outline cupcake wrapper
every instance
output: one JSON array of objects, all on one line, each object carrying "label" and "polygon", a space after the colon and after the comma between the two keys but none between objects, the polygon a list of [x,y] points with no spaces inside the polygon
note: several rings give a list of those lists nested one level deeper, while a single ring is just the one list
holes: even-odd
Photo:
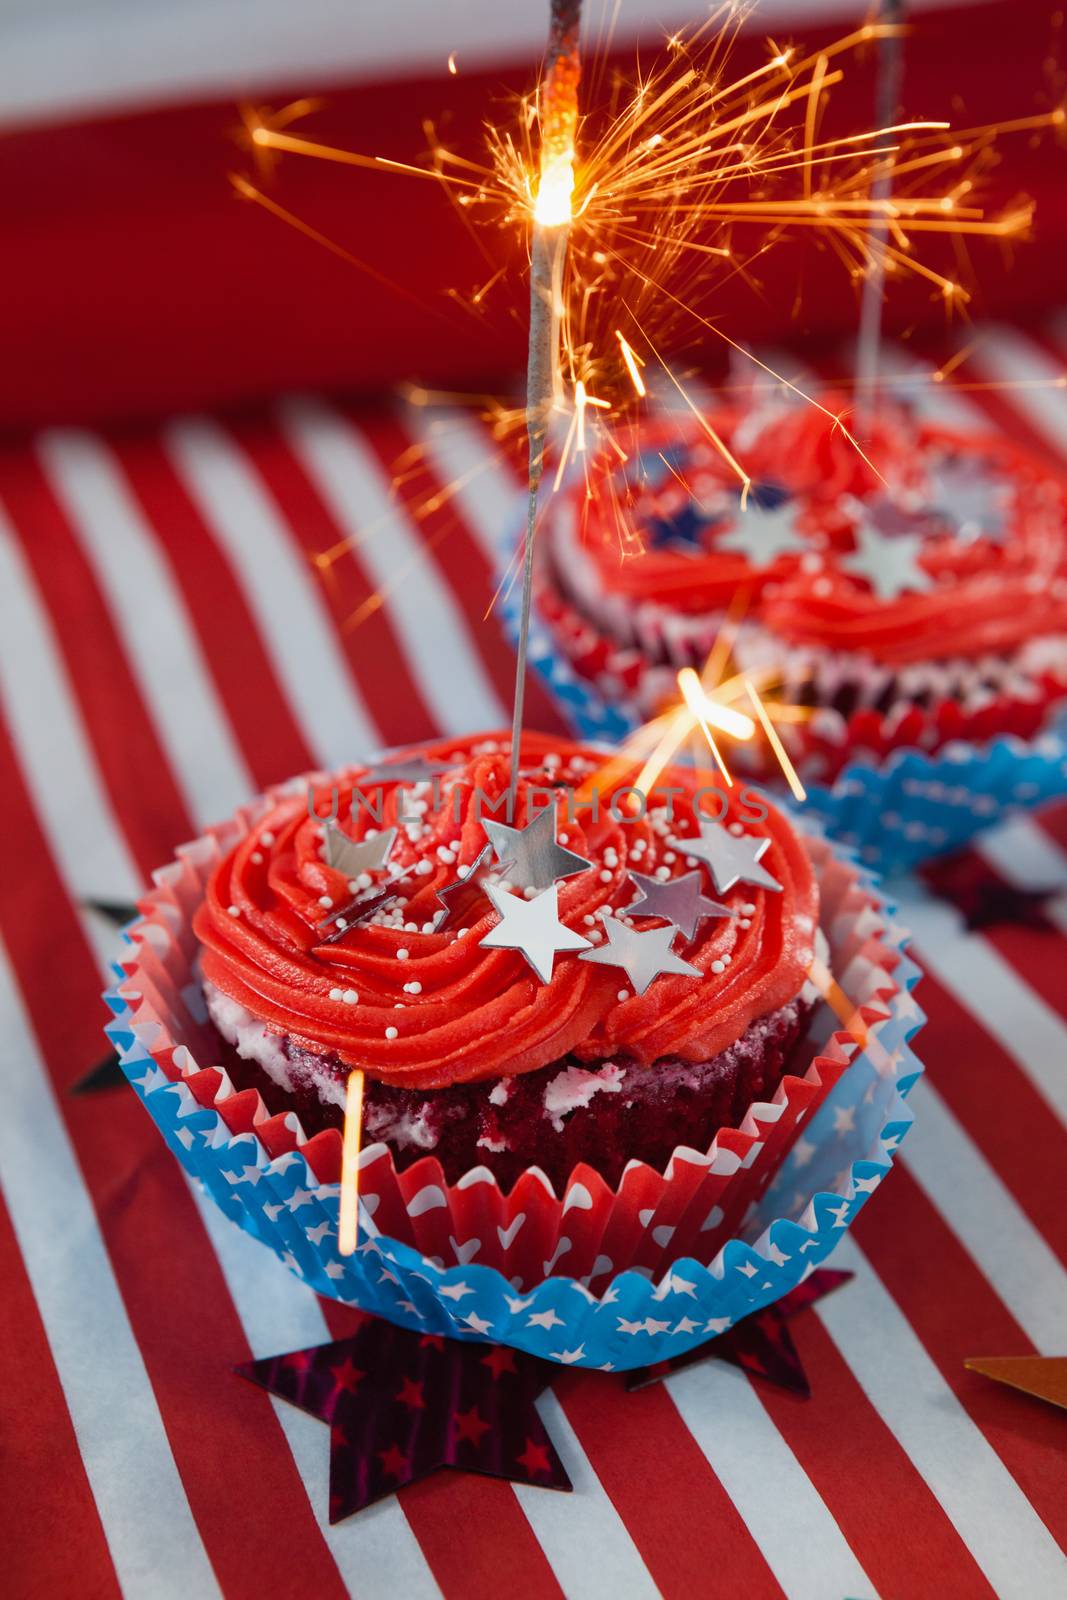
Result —
[{"label": "cupcake wrapper", "polygon": [[568,1364],[629,1368],[682,1353],[796,1286],[827,1254],[886,1171],[910,1120],[903,1099],[921,1070],[907,1042],[923,1020],[909,993],[919,974],[868,877],[814,836],[809,844],[822,883],[822,919],[836,977],[876,1041],[863,1051],[823,1004],[813,1013],[811,1065],[803,1078],[786,1077],[771,1103],[754,1103],[740,1129],[722,1131],[708,1152],[678,1148],[663,1174],[633,1161],[614,1190],[589,1168],[577,1167],[560,1198],[539,1170],[527,1169],[507,1196],[483,1167],[448,1185],[433,1158],[398,1173],[384,1145],[366,1148],[361,1161],[361,1242],[355,1255],[341,1258],[336,1249],[341,1137],[335,1129],[306,1138],[296,1113],[270,1114],[257,1090],[236,1091],[222,1067],[200,1067],[219,1050],[195,976],[197,947],[190,920],[216,860],[261,812],[258,806],[182,850],[141,904],[142,915],[125,933],[134,953],[106,998],[115,1015],[107,1030],[128,1078],[179,1161],[233,1221],[264,1243],[314,1290],[423,1331],[502,1342]]},{"label": "cupcake wrapper", "polygon": [[[918,748],[898,749],[879,761],[856,759],[847,763],[830,785],[809,784],[805,813],[818,819],[832,838],[854,849],[863,862],[883,873],[909,871],[928,859],[962,848],[1005,813],[1033,807],[1067,793],[1067,712],[1059,713],[1047,731],[1030,739],[1005,734],[980,744],[953,740],[931,755]],[[560,651],[551,628],[534,605],[530,617],[529,659],[579,738],[618,744],[645,721],[632,701],[622,696],[610,702],[591,681],[581,677]],[[520,595],[516,586],[502,598],[501,611],[508,637],[518,640]]]}]

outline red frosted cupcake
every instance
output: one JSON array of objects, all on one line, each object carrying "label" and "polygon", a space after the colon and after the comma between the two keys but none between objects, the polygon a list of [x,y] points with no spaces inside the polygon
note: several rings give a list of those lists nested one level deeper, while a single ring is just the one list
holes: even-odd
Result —
[{"label": "red frosted cupcake", "polygon": [[663,773],[644,806],[633,790],[598,786],[595,808],[588,799],[604,757],[577,746],[528,736],[512,826],[503,822],[508,776],[507,740],[491,736],[439,743],[374,771],[356,768],[316,782],[310,795],[289,791],[218,861],[195,919],[207,1011],[223,1040],[219,1060],[237,1086],[258,1088],[270,1112],[296,1109],[306,1132],[341,1124],[347,1075],[364,1069],[364,1137],[387,1145],[400,1169],[433,1154],[452,1183],[473,1167],[487,1168],[505,1188],[534,1165],[561,1191],[575,1165],[584,1161],[612,1185],[632,1159],[661,1169],[680,1144],[706,1149],[719,1129],[738,1126],[753,1101],[774,1095],[814,1000],[806,976],[818,937],[819,887],[807,846],[786,819],[749,790],[724,795],[688,770]]},{"label": "red frosted cupcake", "polygon": [[546,515],[538,575],[537,609],[570,666],[609,703],[624,702],[642,720],[677,698],[676,671],[703,665],[732,604],[744,609],[734,653],[739,667],[757,672],[777,697],[813,711],[783,734],[801,772],[828,779],[857,751],[878,758],[898,748],[939,749],[950,740],[985,741],[1000,733],[1035,734],[1067,693],[1067,486],[1043,464],[998,437],[962,435],[885,412],[858,451],[827,413],[807,404],[712,413],[711,425],[754,480],[744,507],[737,478],[706,435],[676,420],[650,425],[628,462],[606,461],[593,497],[582,483],[556,497]]}]

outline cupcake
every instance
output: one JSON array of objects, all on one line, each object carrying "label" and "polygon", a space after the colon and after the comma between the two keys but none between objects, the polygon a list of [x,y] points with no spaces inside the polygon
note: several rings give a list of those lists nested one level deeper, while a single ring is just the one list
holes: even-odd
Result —
[{"label": "cupcake", "polygon": [[432,1154],[451,1183],[481,1165],[506,1189],[535,1165],[560,1193],[580,1162],[614,1185],[630,1160],[662,1169],[680,1142],[708,1148],[719,1129],[738,1126],[752,1102],[774,1095],[812,1009],[808,976],[818,923],[819,889],[811,859],[790,821],[750,790],[731,796],[690,772],[665,774],[644,802],[633,789],[582,797],[606,759],[593,751],[529,737],[510,823],[504,823],[510,763],[501,739],[443,743],[378,771],[355,768],[282,799],[218,862],[194,921],[206,1011],[227,1049],[220,1054],[235,1082],[255,1085],[268,1106],[294,1108],[308,1130],[341,1125],[348,1075],[364,1070],[363,1138],[386,1145],[399,1169]]},{"label": "cupcake", "polygon": [[[540,545],[537,604],[551,656],[562,660],[593,698],[621,713],[623,725],[645,720],[677,697],[676,674],[682,666],[702,668],[731,608],[740,615],[733,658],[774,696],[807,713],[780,729],[790,756],[805,780],[830,783],[853,759],[875,765],[902,749],[934,754],[955,741],[977,746],[1003,734],[1028,739],[1050,726],[1067,693],[1067,484],[1042,463],[997,436],[967,436],[913,420],[904,410],[884,409],[864,437],[862,455],[828,415],[843,408],[829,395],[824,412],[811,404],[723,410],[710,416],[711,426],[753,479],[744,505],[736,476],[705,432],[673,422],[651,423],[629,461],[606,460],[591,497],[584,481],[552,500]],[[754,744],[753,755],[769,771],[766,751]]]},{"label": "cupcake", "polygon": [[[491,735],[424,746],[377,765],[304,778],[270,792],[181,850],[144,897],[108,1002],[115,1016],[108,1030],[130,1083],[183,1166],[225,1213],[315,1290],[430,1334],[496,1340],[568,1364],[628,1368],[681,1353],[791,1289],[829,1253],[886,1172],[910,1120],[904,1098],[920,1070],[908,1042],[922,1019],[908,993],[918,974],[873,883],[815,830],[791,821],[750,788],[721,789],[694,770],[665,770],[642,796],[615,752],[526,736],[512,808],[508,739]],[[353,1069],[364,1073],[359,1249],[340,1254],[338,1230],[344,1091]]]}]

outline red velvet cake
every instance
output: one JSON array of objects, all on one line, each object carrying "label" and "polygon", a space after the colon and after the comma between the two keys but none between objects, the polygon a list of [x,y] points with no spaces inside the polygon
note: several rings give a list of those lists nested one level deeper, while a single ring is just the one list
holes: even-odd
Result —
[{"label": "red velvet cake", "polygon": [[1067,485],[1042,463],[995,436],[966,436],[917,422],[903,411],[885,411],[857,449],[831,417],[810,403],[711,413],[711,426],[753,479],[743,506],[738,479],[706,433],[675,419],[650,424],[625,464],[614,453],[584,480],[553,498],[540,544],[537,605],[562,656],[610,702],[625,701],[642,721],[676,699],[679,667],[702,667],[732,604],[743,612],[734,653],[738,667],[760,672],[775,696],[813,711],[783,734],[801,772],[827,779],[857,750],[880,756],[904,746],[935,750],[951,739],[983,741],[1003,732],[1032,736],[1067,692]]},{"label": "red velvet cake", "polygon": [[346,1080],[354,1067],[365,1071],[364,1140],[388,1144],[400,1168],[433,1153],[452,1183],[473,1167],[487,1167],[506,1189],[526,1167],[540,1167],[559,1191],[582,1160],[613,1184],[634,1158],[662,1168],[679,1144],[706,1150],[718,1129],[737,1125],[753,1101],[773,1096],[812,1007],[807,975],[818,934],[819,888],[804,842],[785,818],[750,790],[721,791],[689,769],[663,772],[644,801],[592,750],[528,735],[511,823],[504,821],[509,778],[508,739],[488,735],[423,747],[377,769],[353,768],[278,799],[217,865],[195,920],[206,1006],[220,1037],[220,1060],[237,1084],[255,1083],[271,1112],[295,1108],[307,1130],[341,1123]]}]

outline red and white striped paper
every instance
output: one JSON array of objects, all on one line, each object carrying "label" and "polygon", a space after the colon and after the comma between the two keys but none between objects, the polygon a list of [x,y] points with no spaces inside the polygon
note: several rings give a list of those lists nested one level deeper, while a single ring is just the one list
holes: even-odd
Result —
[{"label": "red and white striped paper", "polygon": [[[201,1207],[132,1094],[71,1098],[64,1091],[102,1054],[100,979],[114,936],[80,901],[132,898],[154,865],[261,787],[311,765],[342,763],[376,746],[505,722],[513,663],[487,607],[492,542],[510,515],[515,485],[474,421],[394,411],[368,417],[295,402],[260,420],[182,419],[152,433],[47,433],[0,454],[0,956],[5,1094],[1,1104],[0,1529],[8,1594],[244,1598],[598,1596],[982,1597],[1056,1600],[1067,1591],[1067,1417],[965,1372],[965,1356],[1067,1351],[1067,991],[1067,892],[1050,906],[1051,932],[1010,926],[975,935],[918,880],[902,885],[901,906],[927,970],[916,1121],[897,1171],[833,1258],[857,1279],[792,1325],[815,1395],[801,1403],[712,1361],[635,1395],[608,1375],[563,1372],[541,1406],[577,1490],[569,1497],[446,1472],[335,1528],[327,1526],[327,1439],[320,1424],[236,1381],[232,1364],[344,1333],[348,1313],[315,1298],[209,1204]],[[1005,829],[981,848],[994,871],[1013,883],[1067,886],[1067,809]],[[1067,390],[1048,388],[937,397],[940,407],[978,406],[1031,445],[1067,453]],[[1063,326],[1031,337],[991,328],[964,372],[1001,381],[1059,373],[1067,343]],[[416,438],[429,444],[425,464],[389,499],[389,465]],[[435,485],[462,478],[454,509],[411,518]],[[323,583],[306,558],[350,537],[354,547]],[[374,590],[385,599],[354,632],[345,621]],[[530,720],[559,726],[539,690],[530,686]]]}]

